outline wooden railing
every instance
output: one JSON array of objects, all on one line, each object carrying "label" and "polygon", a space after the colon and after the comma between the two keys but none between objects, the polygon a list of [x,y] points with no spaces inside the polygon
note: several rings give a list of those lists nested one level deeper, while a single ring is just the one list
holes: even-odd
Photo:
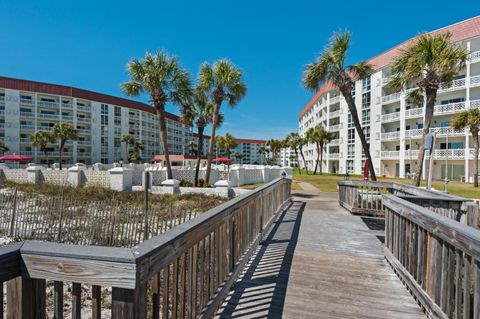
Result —
[{"label": "wooden railing", "polygon": [[424,308],[430,318],[480,318],[480,231],[398,197],[391,195],[386,195],[382,197],[385,210],[385,257],[418,301]]},{"label": "wooden railing", "polygon": [[431,209],[438,213],[460,221],[461,218],[467,224],[467,217],[462,217],[468,213],[465,204],[471,200],[447,194],[442,192],[420,188],[396,182],[377,182],[357,180],[338,181],[339,191],[339,203],[353,214],[383,216],[384,214],[382,203],[382,195],[387,194],[392,194],[405,199],[423,207]]},{"label": "wooden railing", "polygon": [[[53,281],[53,311],[56,318],[63,318],[65,295],[71,300],[72,318],[80,318],[82,309],[82,291],[88,290],[92,318],[100,318],[103,309],[101,292],[107,287],[112,287],[110,297],[112,318],[210,318],[225,298],[232,285],[257,247],[262,237],[276,217],[290,202],[290,179],[281,178],[221,205],[160,235],[143,242],[131,249],[93,246],[81,246],[31,241],[17,243],[0,248],[0,283],[7,283],[7,318],[46,318],[46,281]],[[67,283],[72,288],[63,289]],[[0,310],[0,319],[5,313]]]}]

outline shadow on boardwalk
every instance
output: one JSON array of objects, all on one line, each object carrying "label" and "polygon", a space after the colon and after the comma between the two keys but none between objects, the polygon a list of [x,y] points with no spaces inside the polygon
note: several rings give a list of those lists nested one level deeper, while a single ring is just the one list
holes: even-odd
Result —
[{"label": "shadow on boardwalk", "polygon": [[234,286],[229,296],[217,313],[217,318],[234,318],[238,317],[261,318],[278,318],[282,316],[289,277],[293,256],[298,239],[305,203],[299,202],[293,202],[278,218],[273,225],[268,237],[263,241],[254,257],[247,266],[241,278]]}]

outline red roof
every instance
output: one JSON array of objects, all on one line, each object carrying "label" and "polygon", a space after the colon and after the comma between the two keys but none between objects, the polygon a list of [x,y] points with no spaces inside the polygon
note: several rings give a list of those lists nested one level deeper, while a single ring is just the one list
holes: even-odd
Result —
[{"label": "red roof", "polygon": [[[18,79],[0,76],[0,87],[10,89],[58,95],[84,99],[102,103],[110,104],[122,107],[125,107],[148,112],[155,114],[156,112],[154,108],[147,104],[136,101],[100,93],[68,86]],[[179,116],[166,112],[166,117],[172,120],[179,121]]]},{"label": "red roof", "polygon": [[[451,38],[453,42],[458,42],[468,40],[468,39],[480,36],[480,15],[472,18],[429,32],[430,34],[434,34],[442,32],[449,32],[453,35]],[[371,64],[376,71],[390,64],[393,59],[401,49],[405,47],[413,41],[417,37],[414,37],[366,61]],[[322,94],[329,91],[334,88],[330,82],[326,82],[319,90],[309,102],[305,106],[300,113],[299,120],[313,105]]]}]

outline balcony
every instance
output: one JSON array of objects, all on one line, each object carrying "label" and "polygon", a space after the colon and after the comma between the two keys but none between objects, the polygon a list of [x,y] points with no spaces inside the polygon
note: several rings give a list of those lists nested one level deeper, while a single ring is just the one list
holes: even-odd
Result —
[{"label": "balcony", "polygon": [[30,144],[31,142],[32,141],[28,138],[20,138],[20,143],[25,144]]},{"label": "balcony", "polygon": [[387,122],[396,121],[400,119],[400,112],[393,112],[395,113],[382,114],[381,119],[382,122]]},{"label": "balcony", "polygon": [[410,129],[405,131],[405,137],[408,138],[418,138],[422,137],[423,131],[423,129]]},{"label": "balcony", "polygon": [[381,151],[381,159],[399,159],[400,155],[400,151]]},{"label": "balcony", "polygon": [[3,95],[4,96],[0,96],[0,102],[4,102],[5,100],[5,96]]},{"label": "balcony", "polygon": [[474,87],[479,86],[480,86],[480,75],[475,75],[477,76],[470,77],[470,86]]},{"label": "balcony", "polygon": [[434,114],[436,115],[445,114],[449,114],[462,111],[466,109],[466,103],[464,102],[459,102],[457,103],[453,103],[441,105],[436,105],[434,108]]},{"label": "balcony", "polygon": [[69,115],[62,115],[62,120],[69,121],[73,121],[73,116]]},{"label": "balcony", "polygon": [[20,117],[29,118],[33,118],[35,117],[33,112],[22,112],[21,110],[20,115]]},{"label": "balcony", "polygon": [[340,95],[333,97],[330,98],[329,103],[329,104],[333,104],[339,102],[340,100]]},{"label": "balcony", "polygon": [[422,106],[421,108],[417,108],[409,109],[405,111],[405,117],[408,118],[412,118],[423,117],[424,108]]},{"label": "balcony", "polygon": [[20,150],[20,155],[32,156],[35,154],[33,153],[35,152],[31,151]]},{"label": "balcony", "polygon": [[389,132],[381,133],[381,139],[385,141],[390,140],[398,140],[400,137],[400,133],[399,131],[395,131],[393,132]]},{"label": "balcony", "polygon": [[330,141],[329,145],[332,146],[340,145],[342,143],[342,139],[334,139]]},{"label": "balcony", "polygon": [[83,105],[78,105],[77,103],[77,110],[80,111],[90,112],[91,110],[91,106]]},{"label": "balcony", "polygon": [[57,109],[59,107],[59,103],[58,102],[44,101],[38,101],[38,106],[42,107],[49,108]]},{"label": "balcony", "polygon": [[20,103],[23,104],[30,105],[34,105],[35,100],[33,99],[20,98]]},{"label": "balcony", "polygon": [[480,60],[480,51],[475,51],[471,53],[470,54],[469,59],[470,63],[472,63],[479,62]]},{"label": "balcony", "polygon": [[61,107],[67,109],[71,109],[73,108],[73,104],[71,103],[63,103],[62,102]]},{"label": "balcony", "polygon": [[340,157],[340,153],[330,153],[329,155],[329,159],[332,160],[338,160]]},{"label": "balcony", "polygon": [[465,135],[465,129],[455,130],[451,127],[443,127],[439,128],[431,128],[430,130],[431,132],[435,131],[437,132],[437,136],[460,136]]},{"label": "balcony", "polygon": [[401,94],[401,92],[396,92],[398,93],[389,94],[391,95],[386,95],[382,96],[382,103],[385,104],[392,103],[400,100]]},{"label": "balcony", "polygon": [[33,125],[20,125],[20,129],[23,130],[29,131],[33,131],[35,130],[35,126]]},{"label": "balcony", "polygon": [[470,100],[470,106],[468,107],[473,108],[480,108],[480,100]]},{"label": "balcony", "polygon": [[342,128],[342,124],[337,124],[329,126],[329,131],[333,132],[338,131]]},{"label": "balcony", "polygon": [[37,113],[37,118],[41,119],[45,119],[58,121],[59,119],[59,114],[51,114]]},{"label": "balcony", "polygon": [[91,153],[89,152],[78,152],[77,155],[79,157],[90,157],[91,155]]},{"label": "balcony", "polygon": [[391,77],[385,77],[381,79],[381,82],[382,86],[388,85],[387,84],[391,81]]},{"label": "balcony", "polygon": [[442,92],[451,91],[460,89],[465,88],[465,78],[463,78],[461,79],[454,80],[450,83],[445,82],[441,83],[440,82],[439,90],[437,91]]},{"label": "balcony", "polygon": [[[433,155],[433,159],[461,159],[461,160],[465,159],[466,151],[465,149],[435,149]],[[426,157],[429,158],[430,156],[430,152],[426,150]]]},{"label": "balcony", "polygon": [[89,129],[77,129],[77,132],[80,134],[89,135],[91,134],[91,130]]},{"label": "balcony", "polygon": [[77,140],[77,145],[84,145],[88,146],[91,145],[91,141],[87,141],[83,140],[84,141],[79,140],[78,142]]},{"label": "balcony", "polygon": [[91,117],[77,117],[77,122],[90,123],[91,121]]},{"label": "balcony", "polygon": [[329,113],[329,118],[332,118],[339,117],[341,113],[340,110],[337,110]]}]

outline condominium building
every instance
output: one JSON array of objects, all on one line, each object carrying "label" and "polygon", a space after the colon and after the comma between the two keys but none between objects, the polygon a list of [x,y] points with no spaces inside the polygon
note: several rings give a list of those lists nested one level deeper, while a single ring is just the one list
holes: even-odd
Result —
[{"label": "condominium building", "polygon": [[[9,153],[33,156],[35,162],[46,164],[44,153],[31,145],[31,134],[38,130],[51,130],[56,123],[69,122],[77,129],[79,136],[78,141],[68,141],[62,159],[66,163],[82,162],[87,164],[100,163],[110,163],[127,158],[125,145],[121,141],[122,135],[129,134],[144,143],[144,150],[140,153],[142,161],[147,161],[158,154],[163,154],[163,148],[160,137],[155,109],[148,105],[140,102],[67,86],[30,81],[4,77],[0,77],[0,138],[9,149]],[[192,127],[181,122],[177,115],[166,112],[169,153],[175,155],[189,154],[189,141],[195,141]],[[59,162],[58,143],[50,145],[48,155],[51,162]],[[247,152],[245,146],[245,159],[256,160],[256,147]]]},{"label": "condominium building", "polygon": [[[411,43],[415,37],[389,50],[376,56],[368,61],[374,68],[374,73],[369,77],[355,82],[353,93],[362,127],[370,146],[373,165],[377,174],[389,177],[408,177],[415,167],[419,146],[422,140],[423,121],[425,106],[411,104],[405,98],[412,88],[406,88],[400,92],[389,91],[388,84],[391,74],[391,64],[394,57],[398,55],[400,49]],[[480,16],[431,32],[451,32],[453,41],[465,47],[470,53],[469,60],[465,68],[457,75],[452,83],[441,84],[437,97],[432,126],[432,131],[436,131],[436,144],[433,156],[433,178],[444,178],[446,173],[448,178],[472,180],[473,168],[473,143],[469,130],[454,130],[451,126],[451,121],[454,114],[472,108],[480,108]],[[302,110],[299,117],[299,133],[302,137],[310,127],[320,124],[335,134],[335,139],[326,146],[324,170],[330,172],[362,174],[365,159],[362,153],[362,147],[344,99],[336,88],[328,82],[321,88]],[[316,152],[314,145],[309,145],[304,148],[307,166],[311,169],[315,166]]]}]

